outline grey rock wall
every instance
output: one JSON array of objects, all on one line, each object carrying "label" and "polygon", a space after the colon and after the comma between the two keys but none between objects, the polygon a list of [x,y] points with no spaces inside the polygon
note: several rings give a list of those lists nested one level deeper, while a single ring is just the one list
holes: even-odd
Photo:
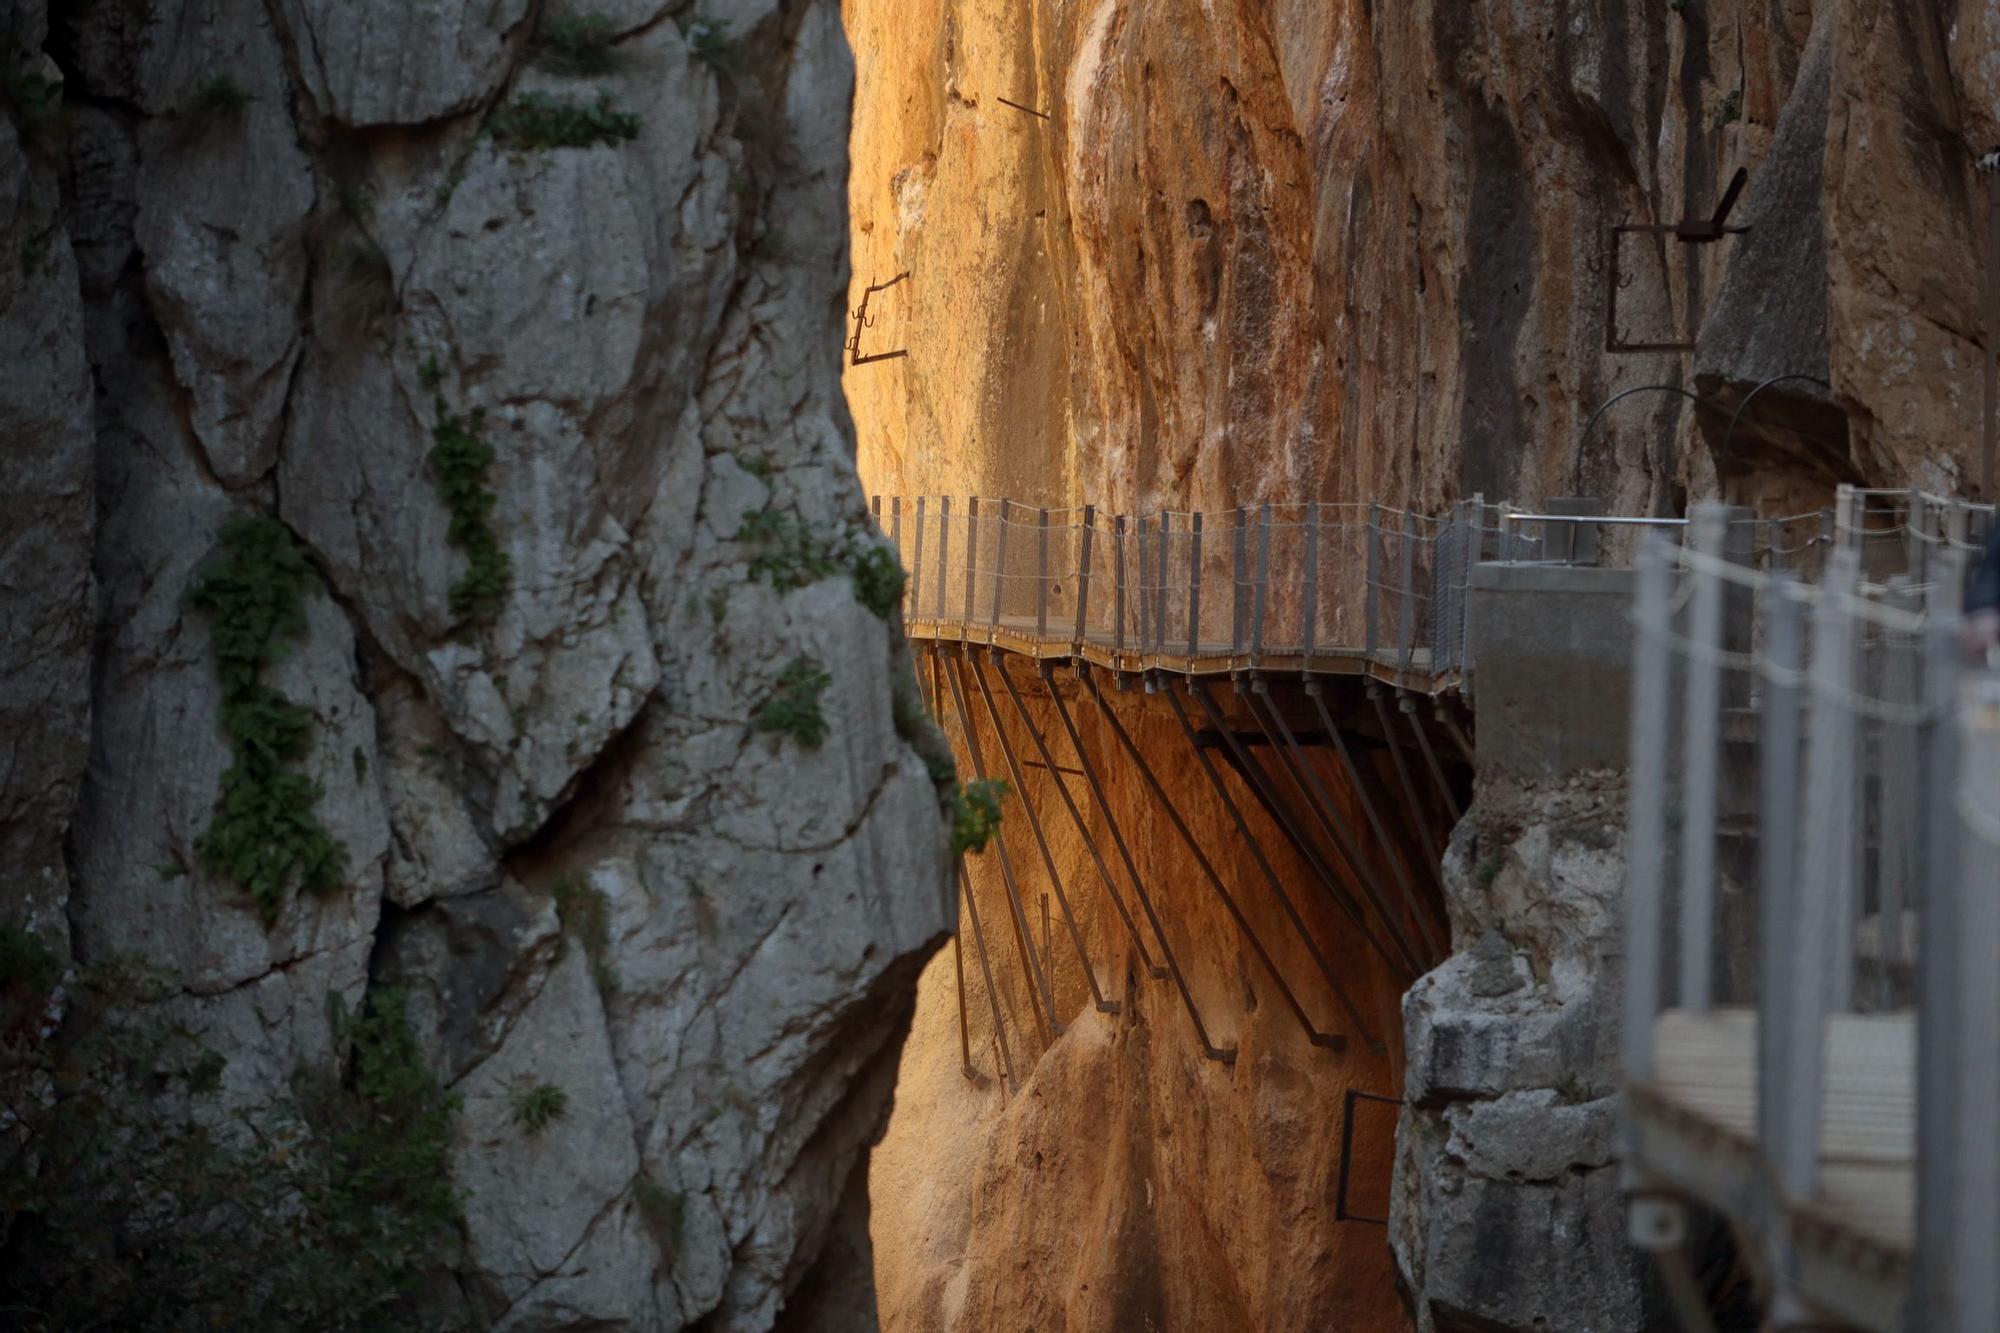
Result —
[{"label": "grey rock wall", "polygon": [[[465,1214],[455,1285],[467,1320],[494,1328],[769,1329],[818,1257],[886,1107],[918,969],[950,923],[938,791],[892,714],[892,681],[908,668],[897,628],[862,605],[841,558],[869,538],[838,374],[846,267],[845,170],[851,67],[834,0],[718,0],[701,8],[658,0],[609,3],[605,68],[582,76],[542,58],[531,0],[426,5],[335,0],[10,0],[5,60],[63,79],[56,110],[1,120],[0,425],[8,446],[0,519],[0,837],[14,881],[0,908],[83,965],[136,954],[168,975],[171,1013],[228,1055],[224,1097],[256,1107],[337,1058],[329,996],[355,1009],[375,986],[402,987],[426,1055],[459,1097],[451,1164]],[[345,853],[336,889],[290,895],[271,923],[199,851],[230,756],[208,617],[187,602],[231,516],[280,519],[314,567],[304,629],[265,681],[311,713],[314,812]],[[491,616],[467,616],[451,593],[468,569],[430,454],[444,420],[471,422],[492,448],[489,524],[510,576]],[[613,130],[588,146],[532,147],[491,130],[528,93],[613,112]],[[799,658],[824,669],[827,739],[815,749],[753,721]],[[516,1123],[517,1093],[543,1082],[564,1090],[569,1111],[538,1135]],[[759,514],[835,557],[829,574],[743,532]]]}]

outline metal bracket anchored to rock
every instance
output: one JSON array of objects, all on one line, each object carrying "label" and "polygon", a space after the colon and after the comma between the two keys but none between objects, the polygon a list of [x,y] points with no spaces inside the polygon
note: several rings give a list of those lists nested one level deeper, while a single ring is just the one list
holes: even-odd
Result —
[{"label": "metal bracket anchored to rock", "polygon": [[871,284],[865,288],[860,303],[851,313],[855,323],[854,333],[846,343],[846,349],[850,354],[850,364],[854,366],[908,357],[908,348],[864,355],[861,350],[861,340],[864,329],[874,326],[876,321],[869,317],[868,310],[872,296],[896,286],[912,276],[908,270],[885,283]]},{"label": "metal bracket anchored to rock", "polygon": [[1622,276],[1620,266],[1622,238],[1627,235],[1671,236],[1684,245],[1713,244],[1726,236],[1746,234],[1751,228],[1726,223],[1746,187],[1748,171],[1739,167],[1711,216],[1661,224],[1622,224],[1612,227],[1603,268],[1608,267],[1606,330],[1606,352],[1614,354],[1689,351],[1696,345],[1691,341],[1627,342],[1620,332],[1618,307],[1620,292],[1630,286],[1635,276]]}]

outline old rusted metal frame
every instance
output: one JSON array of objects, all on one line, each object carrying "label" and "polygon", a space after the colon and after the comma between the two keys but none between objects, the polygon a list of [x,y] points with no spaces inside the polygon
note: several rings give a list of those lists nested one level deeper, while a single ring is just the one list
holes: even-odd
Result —
[{"label": "old rusted metal frame", "polygon": [[[1391,971],[1405,978],[1415,976],[1387,947],[1367,921],[1364,909],[1349,887],[1342,883],[1297,815],[1285,802],[1271,777],[1233,730],[1226,726],[1224,718],[1202,682],[1190,680],[1190,692],[1213,726],[1223,737],[1237,767],[1262,808],[1283,833],[1317,881]],[[1265,729],[1267,743],[1276,748],[1279,742]]]},{"label": "old rusted metal frame", "polygon": [[1748,233],[1749,227],[1727,225],[1727,219],[1740,197],[1747,182],[1747,170],[1739,169],[1710,217],[1663,224],[1619,224],[1611,229],[1607,262],[1608,276],[1606,334],[1606,352],[1614,354],[1688,351],[1697,345],[1692,341],[1656,342],[1625,342],[1620,336],[1618,326],[1618,296],[1629,284],[1621,274],[1621,240],[1626,235],[1672,236],[1683,244],[1712,244],[1727,236]]},{"label": "old rusted metal frame", "polygon": [[1246,697],[1254,717],[1264,726],[1266,713],[1282,738],[1287,771],[1294,784],[1307,798],[1307,802],[1347,863],[1378,919],[1382,922],[1404,963],[1404,971],[1413,977],[1427,970],[1421,955],[1399,919],[1389,911],[1385,895],[1376,882],[1376,876],[1352,830],[1348,829],[1337,805],[1303,751],[1282,712],[1269,698],[1264,680],[1254,679]]},{"label": "old rusted metal frame", "polygon": [[910,272],[906,271],[886,283],[870,284],[865,288],[859,305],[851,312],[855,325],[854,332],[845,345],[850,355],[850,365],[855,366],[908,357],[908,349],[864,355],[859,349],[863,330],[874,326],[876,321],[868,317],[868,307],[873,295],[891,289],[910,277]]},{"label": "old rusted metal frame", "polygon": [[[991,843],[998,855],[1024,976],[1029,980],[1031,1005],[1034,1010],[1039,1033],[1046,1044],[1063,1030],[1056,1013],[1052,990],[1033,945],[1031,933],[1002,830],[996,829]],[[987,781],[987,773],[965,701],[959,662],[955,659],[947,663],[944,673],[977,780]],[[1044,1007],[1035,1007],[1036,995]]]},{"label": "old rusted metal frame", "polygon": [[1119,1003],[1105,998],[1074,917],[1061,876],[1049,847],[1016,754],[1006,731],[979,658],[973,655],[970,661],[973,677],[992,724],[1021,807],[1028,817],[1032,836],[1043,863],[1096,1008],[1103,1013],[1119,1013]]},{"label": "old rusted metal frame", "polygon": [[[1210,1037],[1180,966],[1165,935],[1162,922],[1145,887],[1111,805],[1091,764],[1073,720],[1060,693],[1053,688],[1053,664],[1044,662],[1041,668],[1044,679],[1084,776],[1155,935],[1172,978],[1207,1058],[1232,1065],[1236,1057],[1235,1047],[1217,1047]],[[1101,709],[1105,705],[1088,678],[1088,667],[1080,664],[1077,668],[1079,677],[1092,685],[1091,691]]]},{"label": "old rusted metal frame", "polygon": [[1001,96],[996,95],[995,100],[1006,106],[1046,121],[1051,119],[1050,114],[1035,109]]},{"label": "old rusted metal frame", "polygon": [[[1092,675],[1082,677],[1112,732],[1209,883],[1270,976],[1312,1044],[1341,1050],[1345,1038],[1320,1032],[1303,1009],[1242,910],[1222,880],[1149,765],[1099,691]],[[1187,734],[1191,746],[1199,753],[1190,730]]]},{"label": "old rusted metal frame", "polygon": [[[1032,719],[1009,673],[1002,664],[996,664],[996,670],[1008,695],[1046,770],[1057,775],[1054,783],[1062,803],[1087,850],[1148,975],[1157,978],[1164,978],[1169,974],[1153,962],[1134,921],[1079,809],[1060,775],[1069,771],[1088,778],[1084,771],[1063,769],[1057,765],[1043,735]],[[1046,687],[1053,693],[1053,680],[1045,680]]]},{"label": "old rusted metal frame", "polygon": [[[1387,1049],[1368,1025],[1318,945],[1281,880],[1267,858],[1257,838],[1197,737],[1170,676],[1162,679],[1164,691],[1196,759],[1304,947],[1356,1031],[1371,1050],[1381,1055]],[[1316,1033],[1308,1021],[1307,1028],[1314,1044],[1339,1049],[1337,1035]],[[1289,996],[1289,989],[1280,977],[1279,983]],[[1294,1000],[1295,1012],[1303,1013]]]},{"label": "old rusted metal frame", "polygon": [[[976,953],[986,986],[993,1017],[996,1043],[1002,1059],[1004,1075],[1010,1087],[1018,1086],[1004,1030],[1005,1022],[997,989],[994,983],[982,926],[973,897],[964,857],[961,853],[955,867],[961,904],[973,926]],[[976,1081],[978,1075],[970,1060],[969,1025],[965,1006],[962,955],[959,933],[954,930],[954,947],[958,965],[958,996],[963,1065],[962,1072],[967,1078]],[[929,705],[934,718],[941,718],[938,652],[934,645],[927,652],[930,681]]]},{"label": "old rusted metal frame", "polygon": [[1404,1103],[1402,1099],[1367,1092],[1351,1088],[1345,1092],[1340,1161],[1336,1194],[1336,1221],[1349,1221],[1387,1226],[1390,1219],[1353,1213],[1347,1206],[1350,1180],[1356,1102],[1361,1101],[1400,1106]]},{"label": "old rusted metal frame", "polygon": [[1334,745],[1339,760],[1359,801],[1365,818],[1379,845],[1403,898],[1403,905],[1412,918],[1428,949],[1427,959],[1434,964],[1448,952],[1439,941],[1435,927],[1417,896],[1398,848],[1375,802],[1371,784],[1365,780],[1354,759],[1342,732],[1335,723],[1325,703],[1323,691],[1317,682],[1307,682],[1305,689]]}]

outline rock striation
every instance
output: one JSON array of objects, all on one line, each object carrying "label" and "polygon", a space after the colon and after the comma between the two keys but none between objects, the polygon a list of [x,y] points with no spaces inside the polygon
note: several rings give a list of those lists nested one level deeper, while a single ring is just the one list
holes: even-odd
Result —
[{"label": "rock striation", "polygon": [[[424,1060],[455,1099],[448,1165],[460,1212],[439,1317],[495,1329],[765,1329],[816,1313],[789,1300],[857,1205],[849,1190],[884,1114],[918,971],[947,928],[939,792],[892,705],[892,682],[909,670],[892,608],[857,582],[871,537],[837,374],[851,65],[836,6],[824,0],[611,0],[587,13],[533,3],[416,6],[320,0],[15,0],[0,10],[10,114],[0,124],[8,261],[0,267],[0,421],[10,442],[0,532],[0,837],[14,875],[3,913],[80,971],[135,957],[165,981],[157,1012],[224,1056],[224,1107],[279,1106],[343,1066],[346,1014],[396,991]],[[214,848],[218,795],[250,768],[216,656],[240,650],[199,595],[246,518],[305,563],[295,620],[270,635],[255,687],[269,716],[305,719],[280,771],[338,853],[317,893],[288,876],[264,915]],[[236,572],[268,591],[269,563]],[[526,1097],[554,1111],[524,1128]]]}]

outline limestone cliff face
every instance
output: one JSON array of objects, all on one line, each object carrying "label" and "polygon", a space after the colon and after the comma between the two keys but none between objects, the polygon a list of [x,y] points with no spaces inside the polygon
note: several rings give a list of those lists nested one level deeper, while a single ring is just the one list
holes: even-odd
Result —
[{"label": "limestone cliff face", "polygon": [[[8,440],[0,540],[0,834],[11,876],[4,914],[82,968],[133,955],[165,974],[168,1015],[229,1058],[220,1095],[231,1108],[284,1103],[298,1077],[339,1067],[334,1011],[398,987],[426,1059],[459,1098],[449,1165],[465,1211],[454,1266],[461,1319],[503,1328],[768,1328],[808,1274],[883,1112],[916,972],[947,926],[937,791],[892,718],[890,681],[907,666],[894,624],[863,604],[848,572],[869,542],[837,375],[850,62],[835,6],[810,0],[614,0],[564,42],[555,5],[353,5],[344,0],[16,0],[3,14],[11,114],[0,126],[8,262],[0,266],[0,423]],[[287,883],[268,923],[205,847],[232,752],[202,586],[243,515],[281,524],[312,571],[300,614],[261,681],[311,723],[295,772],[339,858],[319,893]],[[802,688],[826,732],[757,726],[765,705]],[[532,1137],[519,1123],[523,1088],[560,1088],[568,1111]]]},{"label": "limestone cliff face", "polygon": [[[1008,5],[972,0],[847,0],[860,77],[852,182],[857,278],[914,275],[877,303],[871,346],[912,346],[911,358],[847,371],[870,487],[1136,506],[1229,504],[1248,499],[1406,498],[1427,507],[1477,491],[1526,503],[1578,491],[1652,509],[1719,490],[1777,507],[1819,503],[1835,480],[1953,487],[1975,479],[1984,187],[1973,166],[1995,135],[1991,13],[1935,0],[1699,0],[1682,7],[1595,0],[1524,6],[1304,0],[1221,6],[1174,0]],[[1607,353],[1608,229],[1708,217],[1739,166],[1750,184],[1731,221],[1753,230],[1710,246],[1628,235],[1620,252],[1619,339],[1696,343],[1689,353]],[[1662,382],[1703,394],[1713,410],[1655,393],[1628,400],[1577,451],[1589,415],[1619,391]],[[1724,458],[1727,415],[1753,386],[1776,375],[1808,375],[1760,395]]]}]

